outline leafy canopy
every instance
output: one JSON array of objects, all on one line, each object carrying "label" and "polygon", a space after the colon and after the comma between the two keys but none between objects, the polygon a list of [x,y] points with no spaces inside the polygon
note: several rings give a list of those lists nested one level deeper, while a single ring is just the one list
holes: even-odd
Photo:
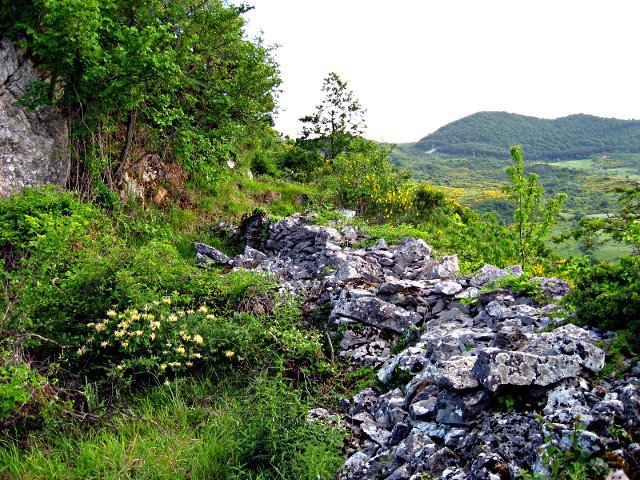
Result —
[{"label": "leafy canopy", "polygon": [[604,238],[608,235],[615,241],[630,245],[635,256],[640,255],[640,183],[629,187],[619,187],[613,190],[619,194],[619,211],[604,218],[585,217],[580,220],[578,228],[569,235],[577,239],[583,239],[587,247],[591,248],[597,243],[599,238]]},{"label": "leafy canopy", "polygon": [[[30,0],[10,8],[11,15],[0,15],[0,29],[19,39],[38,63],[48,70],[50,76],[23,102],[42,103],[44,90],[47,103],[57,104],[73,123],[72,138],[76,156],[81,159],[89,179],[99,178],[113,188],[129,165],[135,164],[147,155],[158,155],[166,162],[177,162],[188,170],[211,170],[242,149],[244,141],[271,124],[270,115],[275,106],[274,93],[280,82],[277,67],[268,50],[260,41],[249,41],[244,36],[242,15],[250,8],[244,5],[235,8],[220,0],[175,0],[168,2],[157,0]],[[8,0],[0,0],[3,9]]]}]

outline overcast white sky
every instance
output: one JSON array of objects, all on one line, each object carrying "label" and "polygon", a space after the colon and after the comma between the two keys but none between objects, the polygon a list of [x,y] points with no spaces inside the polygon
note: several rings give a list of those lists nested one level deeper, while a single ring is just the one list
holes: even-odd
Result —
[{"label": "overcast white sky", "polygon": [[311,113],[322,98],[320,91],[323,78],[333,70],[345,80],[367,110],[368,138],[396,142],[415,141],[451,121],[481,110],[505,111],[548,118],[580,113],[628,119],[640,117],[640,0],[251,0],[255,9],[247,15],[251,35],[262,30],[265,43],[281,45],[274,54],[280,65],[283,82],[275,128],[296,138],[300,129],[299,117]]}]

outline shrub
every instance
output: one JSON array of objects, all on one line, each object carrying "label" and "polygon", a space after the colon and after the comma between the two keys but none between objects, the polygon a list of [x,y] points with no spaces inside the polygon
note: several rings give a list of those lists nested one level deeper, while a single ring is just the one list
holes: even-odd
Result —
[{"label": "shrub", "polygon": [[[318,335],[296,329],[300,310],[289,299],[259,313],[229,311],[227,302],[232,298],[251,298],[251,288],[240,284],[229,288],[226,299],[219,299],[217,305],[189,304],[190,297],[177,294],[151,302],[141,309],[109,310],[104,319],[86,324],[85,345],[77,350],[78,357],[87,359],[87,367],[107,370],[112,377],[133,377],[137,375],[152,375],[160,379],[211,365],[224,369],[232,366],[242,368],[268,367],[277,363],[279,358],[309,364],[316,360],[321,350],[321,342]],[[239,309],[256,309],[257,299],[252,302],[234,304]]]},{"label": "shrub", "polygon": [[42,376],[27,363],[14,353],[6,351],[0,351],[0,432],[13,431],[36,421],[50,410],[55,396],[54,391],[49,385],[46,379]]},{"label": "shrub", "polygon": [[123,261],[126,251],[122,241],[112,234],[114,223],[93,205],[83,203],[72,193],[58,191],[52,187],[36,190],[28,190],[19,195],[0,202],[0,250],[5,267],[0,269],[0,277],[6,285],[6,295],[0,301],[8,312],[6,326],[21,331],[32,331],[61,343],[71,342],[77,337],[78,327],[85,319],[105,310],[110,305],[115,271]]},{"label": "shrub", "polygon": [[610,329],[617,330],[629,328],[640,333],[640,257],[622,257],[618,263],[601,263],[589,265],[586,259],[575,260],[566,268],[573,281],[573,289],[567,298],[569,303],[575,308],[578,319],[591,326],[603,329]]},{"label": "shrub", "polygon": [[388,149],[370,142],[361,141],[357,149],[339,154],[331,163],[333,173],[337,181],[335,187],[338,199],[341,205],[348,208],[354,208],[358,213],[376,221],[387,220],[405,212],[412,207],[413,198],[406,185],[406,176],[398,171],[390,162]]}]

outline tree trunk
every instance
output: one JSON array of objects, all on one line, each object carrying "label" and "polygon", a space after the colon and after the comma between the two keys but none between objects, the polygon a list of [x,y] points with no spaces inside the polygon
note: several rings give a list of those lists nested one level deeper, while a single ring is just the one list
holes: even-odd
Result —
[{"label": "tree trunk", "polygon": [[126,160],[127,159],[135,131],[136,122],[138,110],[136,107],[129,112],[127,130],[125,142],[119,159],[119,165],[115,175],[116,180],[119,180],[124,169]]}]

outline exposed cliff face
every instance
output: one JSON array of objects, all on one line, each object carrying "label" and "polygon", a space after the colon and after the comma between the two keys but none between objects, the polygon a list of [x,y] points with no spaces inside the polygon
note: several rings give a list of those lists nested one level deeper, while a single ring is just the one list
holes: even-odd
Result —
[{"label": "exposed cliff face", "polygon": [[68,180],[70,163],[67,153],[68,131],[66,122],[51,106],[40,106],[32,111],[14,104],[25,92],[26,86],[38,79],[32,62],[18,54],[12,42],[5,37],[0,42],[0,197],[5,197],[13,193],[42,183],[64,185]]}]

